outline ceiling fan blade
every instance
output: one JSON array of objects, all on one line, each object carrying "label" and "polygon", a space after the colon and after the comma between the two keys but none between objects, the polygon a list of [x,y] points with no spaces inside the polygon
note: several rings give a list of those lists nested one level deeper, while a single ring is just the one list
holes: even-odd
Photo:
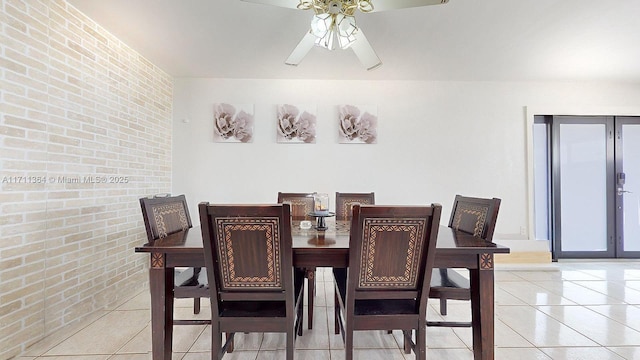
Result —
[{"label": "ceiling fan blade", "polygon": [[368,41],[361,29],[354,35],[357,39],[352,43],[350,47],[358,58],[364,67],[368,70],[372,70],[382,65],[381,61]]},{"label": "ceiling fan blade", "polygon": [[298,8],[299,1],[297,0],[241,0],[247,2],[269,5],[287,8],[296,9]]},{"label": "ceiling fan blade", "polygon": [[426,6],[433,5],[445,4],[449,2],[449,0],[377,0],[372,2],[374,7],[374,9],[370,12],[377,12],[391,10],[401,9],[406,8]]},{"label": "ceiling fan blade", "polygon": [[316,37],[311,32],[307,32],[301,40],[296,47],[285,61],[285,64],[290,65],[297,66],[311,49],[315,44]]}]

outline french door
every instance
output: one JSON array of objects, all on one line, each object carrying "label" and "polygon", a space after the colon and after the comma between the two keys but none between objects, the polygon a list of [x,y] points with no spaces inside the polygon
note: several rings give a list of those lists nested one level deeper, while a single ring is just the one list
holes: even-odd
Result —
[{"label": "french door", "polygon": [[551,123],[551,172],[553,239],[554,258],[636,258],[640,257],[640,159],[640,117],[586,116],[553,116]]}]

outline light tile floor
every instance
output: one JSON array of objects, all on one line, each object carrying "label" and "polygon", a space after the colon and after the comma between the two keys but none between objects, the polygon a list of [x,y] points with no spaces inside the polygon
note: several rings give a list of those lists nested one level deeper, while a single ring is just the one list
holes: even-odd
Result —
[{"label": "light tile floor", "polygon": [[[499,267],[496,273],[496,359],[541,360],[555,359],[598,360],[617,359],[640,359],[640,261],[599,262],[595,261],[566,261],[542,267]],[[143,290],[136,296],[115,309],[97,314],[91,320],[59,331],[31,347],[18,360],[40,359],[45,360],[146,360],[151,358],[149,296],[148,290]],[[333,334],[332,304],[333,292],[330,269],[322,269],[318,271],[314,329],[308,330],[296,340],[295,359],[344,359],[342,338]],[[471,329],[427,328],[428,358],[443,360],[471,360]],[[385,331],[357,332],[355,339],[355,358],[370,360],[394,360],[415,359],[414,355],[405,355],[401,350],[402,341],[399,331],[390,336]],[[279,334],[238,334],[236,338],[236,350],[224,357],[228,360],[284,360],[284,337]],[[173,359],[193,360],[210,359],[210,328],[206,326],[175,326]],[[448,320],[470,319],[469,303],[451,301]],[[176,305],[177,318],[193,317],[191,300],[179,300]],[[437,301],[430,301],[428,319],[440,318]],[[208,305],[203,299],[203,312],[196,317],[209,317]]]}]

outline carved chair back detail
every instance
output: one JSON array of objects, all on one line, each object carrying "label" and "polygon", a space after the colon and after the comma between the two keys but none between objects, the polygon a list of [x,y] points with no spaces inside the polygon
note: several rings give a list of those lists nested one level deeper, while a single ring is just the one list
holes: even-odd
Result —
[{"label": "carved chair back detail", "polygon": [[314,200],[313,193],[289,193],[279,192],[277,203],[289,203],[291,206],[291,214],[292,220],[311,220],[314,218],[308,215],[313,212],[314,208]]},{"label": "carved chair back detail", "polygon": [[253,289],[270,289],[283,291],[282,272],[280,254],[282,246],[279,230],[281,226],[278,218],[248,217],[239,218],[235,217],[220,217],[215,219],[216,223],[215,234],[219,239],[216,243],[219,268],[221,275],[221,282],[220,286],[222,290],[242,289],[246,291]]}]

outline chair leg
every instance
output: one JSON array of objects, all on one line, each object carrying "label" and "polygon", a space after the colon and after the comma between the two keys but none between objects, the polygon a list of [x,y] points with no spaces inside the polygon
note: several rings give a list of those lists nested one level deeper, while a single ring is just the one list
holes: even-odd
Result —
[{"label": "chair leg", "polygon": [[301,308],[298,315],[299,317],[299,319],[297,327],[297,332],[298,336],[301,336],[303,332],[303,313],[302,308]]},{"label": "chair leg", "polygon": [[289,328],[286,333],[286,360],[294,360],[294,344],[295,332],[293,328]]},{"label": "chair leg", "polygon": [[[194,298],[194,314],[199,314],[201,309],[200,298]],[[196,284],[198,284],[199,275],[201,272],[202,268],[200,267],[196,267],[194,268],[193,269],[193,278]]]},{"label": "chair leg", "polygon": [[334,331],[335,335],[340,333],[340,327],[339,323],[340,311],[339,300],[337,290],[336,291],[334,295],[334,319],[335,323]]},{"label": "chair leg", "polygon": [[352,328],[347,324],[347,326],[345,329],[345,360],[353,360],[353,339],[354,333]]},{"label": "chair leg", "polygon": [[[227,348],[227,353],[232,353],[234,350],[234,339],[231,339]],[[227,340],[231,335],[230,333],[226,333],[225,336]]]},{"label": "chair leg", "polygon": [[441,315],[447,315],[447,300],[445,297],[441,297],[440,300],[440,311]]},{"label": "chair leg", "polygon": [[411,344],[412,340],[411,338],[412,332],[407,330],[402,330],[403,334],[403,345],[405,354],[410,354],[411,352]]},{"label": "chair leg", "polygon": [[296,318],[297,320],[295,321],[296,331],[298,336],[302,336],[303,332],[303,298],[301,298],[305,295],[303,295],[304,291],[301,291],[300,294],[299,305],[296,310]]},{"label": "chair leg", "polygon": [[[298,310],[298,314],[300,321],[300,325],[298,329],[298,336],[302,336],[303,320],[304,297],[305,293],[303,288],[301,292],[300,290],[300,304]],[[305,275],[304,275],[306,278],[306,271],[305,269]],[[303,285],[304,287],[304,282]]]},{"label": "chair leg", "polygon": [[194,314],[199,314],[201,309],[200,298],[194,298]]},{"label": "chair leg", "polygon": [[222,349],[222,335],[219,326],[216,324],[212,324],[211,341],[212,345],[211,346],[211,356],[212,360],[217,358],[218,360],[222,359],[223,354]]},{"label": "chair leg", "polygon": [[418,327],[415,331],[416,337],[415,347],[414,351],[416,360],[426,360],[426,321],[424,322],[420,321]]}]

